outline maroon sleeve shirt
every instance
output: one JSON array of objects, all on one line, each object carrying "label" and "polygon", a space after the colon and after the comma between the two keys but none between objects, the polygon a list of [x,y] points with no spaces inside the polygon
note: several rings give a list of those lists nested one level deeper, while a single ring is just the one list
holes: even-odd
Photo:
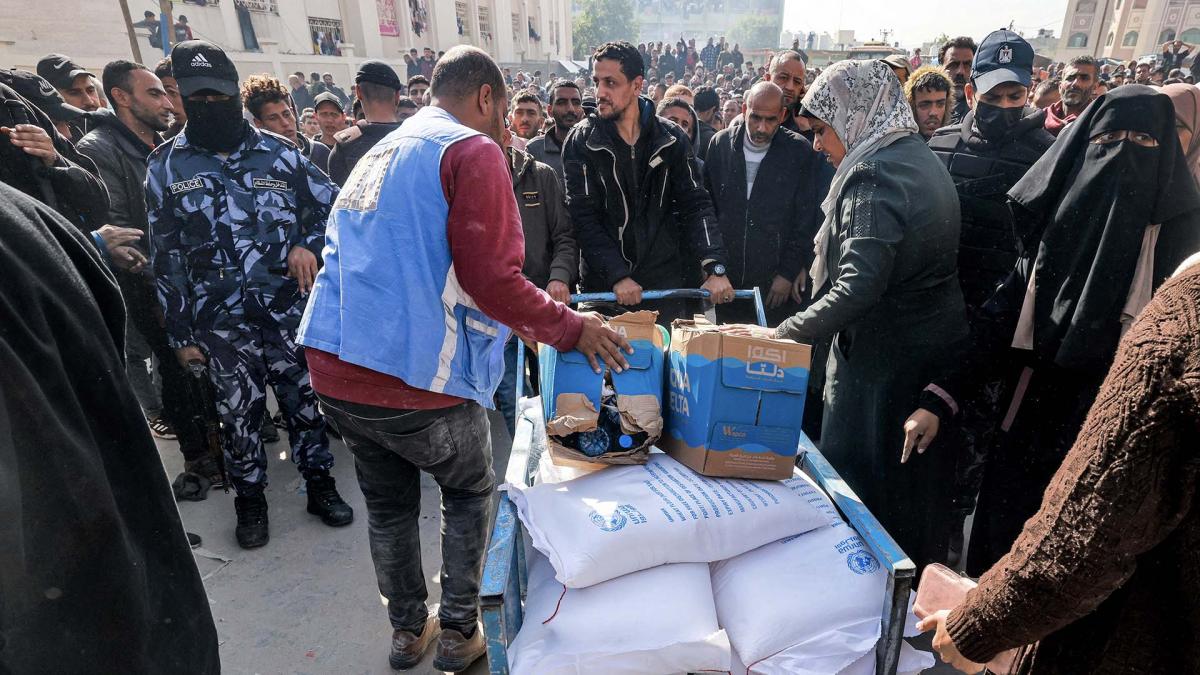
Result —
[{"label": "maroon sleeve shirt", "polygon": [[[487,136],[475,136],[451,145],[444,153],[440,169],[442,187],[449,206],[447,233],[455,274],[460,286],[475,302],[479,310],[523,336],[565,351],[574,348],[582,329],[582,317],[529,282],[521,272],[524,262],[524,237],[509,170],[501,149]],[[464,402],[461,398],[414,388],[398,378],[342,361],[336,355],[309,347],[306,351],[313,388],[320,394],[350,402],[399,409],[426,409],[447,407]]]}]

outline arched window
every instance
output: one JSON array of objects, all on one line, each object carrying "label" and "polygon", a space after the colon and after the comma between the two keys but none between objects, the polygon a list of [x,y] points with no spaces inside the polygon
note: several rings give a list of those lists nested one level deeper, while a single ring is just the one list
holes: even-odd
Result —
[{"label": "arched window", "polygon": [[1079,32],[1071,35],[1068,42],[1068,48],[1082,48],[1087,46],[1088,37],[1086,33]]},{"label": "arched window", "polygon": [[1115,40],[1115,36],[1113,32],[1111,32],[1107,35],[1106,42],[1106,46],[1112,46]]},{"label": "arched window", "polygon": [[1160,34],[1158,40],[1159,44],[1167,42],[1172,41],[1176,38],[1176,33],[1174,29],[1167,28],[1163,30]]},{"label": "arched window", "polygon": [[1129,47],[1136,46],[1140,34],[1136,31],[1129,31],[1123,36],[1122,46]]},{"label": "arched window", "polygon": [[1188,28],[1177,38],[1186,43],[1194,44],[1200,41],[1200,29],[1194,28]]},{"label": "arched window", "polygon": [[1096,0],[1080,0],[1076,7],[1076,13],[1091,14],[1095,12],[1097,5]]}]

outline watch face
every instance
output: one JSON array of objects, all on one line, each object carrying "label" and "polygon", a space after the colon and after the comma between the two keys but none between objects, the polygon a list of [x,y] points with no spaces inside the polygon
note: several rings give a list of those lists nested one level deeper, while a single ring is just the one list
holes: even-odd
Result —
[{"label": "watch face", "polygon": [[718,264],[713,267],[712,274],[722,276],[726,274],[726,269],[724,265]]}]

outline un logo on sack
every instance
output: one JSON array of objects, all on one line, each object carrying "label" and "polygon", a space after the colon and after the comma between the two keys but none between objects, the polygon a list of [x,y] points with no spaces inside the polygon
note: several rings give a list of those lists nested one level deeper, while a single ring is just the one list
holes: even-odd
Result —
[{"label": "un logo on sack", "polygon": [[593,509],[589,515],[589,518],[597,527],[606,532],[614,532],[620,530],[628,524],[628,519],[619,509],[614,511],[608,519]]},{"label": "un logo on sack", "polygon": [[880,565],[874,557],[865,551],[860,550],[850,553],[847,557],[846,561],[848,568],[856,574],[861,575],[865,575],[873,573],[880,569]]}]

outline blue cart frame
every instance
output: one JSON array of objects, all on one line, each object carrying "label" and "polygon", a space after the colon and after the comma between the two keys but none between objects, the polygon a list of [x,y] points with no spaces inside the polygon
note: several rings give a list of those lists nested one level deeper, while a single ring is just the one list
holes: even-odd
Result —
[{"label": "blue cart frame", "polygon": [[[916,567],[806,435],[801,435],[798,466],[829,495],[844,518],[856,531],[888,572],[881,623],[881,637],[876,648],[876,673],[894,675],[898,663],[909,599]],[[508,646],[522,625],[527,576],[523,531],[515,506],[505,493],[501,493],[489,545],[480,592],[482,620],[486,638],[489,672],[493,675],[509,674]],[[518,419],[505,479],[508,483],[529,486],[546,446],[546,431],[521,414]],[[699,290],[652,291],[642,294],[645,300],[685,298],[707,299],[707,292]],[[735,291],[735,298],[754,301],[760,326],[765,324],[765,314],[758,288],[748,291]],[[572,302],[614,301],[613,293],[572,295]],[[518,372],[524,371],[524,349],[518,349]],[[517,378],[517,401],[521,401],[524,377]]]}]

